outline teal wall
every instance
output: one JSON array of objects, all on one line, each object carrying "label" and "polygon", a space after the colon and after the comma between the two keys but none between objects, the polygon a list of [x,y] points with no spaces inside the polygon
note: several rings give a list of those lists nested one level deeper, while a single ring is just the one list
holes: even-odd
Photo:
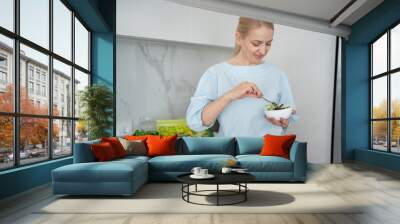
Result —
[{"label": "teal wall", "polygon": [[[92,83],[105,83],[115,93],[115,54],[116,8],[116,4],[115,0],[66,0],[79,15],[92,32],[92,39],[91,37],[92,49],[91,54],[92,60],[91,69],[93,74]],[[51,171],[56,168],[62,166],[72,163],[72,157],[51,161],[22,167],[10,170],[0,172],[0,199],[16,194],[47,183],[51,181]],[[114,126],[109,128],[111,133],[115,131],[115,109],[114,111]],[[115,94],[114,95],[115,102]]]},{"label": "teal wall", "polygon": [[99,0],[97,5],[99,10],[101,13],[108,28],[108,32],[102,32],[96,31],[92,32],[92,36],[91,40],[92,46],[92,65],[91,67],[93,76],[91,81],[94,83],[100,83],[104,84],[110,88],[113,92],[114,100],[113,126],[109,130],[110,134],[115,136],[116,118],[116,85],[115,81],[116,79],[115,74],[116,52],[115,54],[116,46],[116,4],[115,0],[111,1],[107,0]]},{"label": "teal wall", "polygon": [[[368,44],[393,25],[400,22],[400,0],[386,0],[352,26],[350,38],[343,44],[344,54],[342,60],[344,70],[342,82],[343,90],[343,108],[342,141],[342,151],[343,160],[358,160],[375,165],[379,165],[385,168],[392,169],[397,168],[384,162],[387,156],[376,155],[378,153],[368,149],[370,140],[369,131],[370,127],[369,118],[369,107],[370,103],[369,92],[369,48]],[[364,151],[355,153],[355,149]],[[383,162],[376,163],[376,160],[383,160]]]},{"label": "teal wall", "polygon": [[1,186],[0,195],[0,199],[22,192],[41,185],[48,183],[51,179],[51,171],[56,168],[62,166],[67,165],[72,163],[72,157],[57,160],[47,161],[43,163],[26,166],[10,170],[0,172],[0,182]]}]

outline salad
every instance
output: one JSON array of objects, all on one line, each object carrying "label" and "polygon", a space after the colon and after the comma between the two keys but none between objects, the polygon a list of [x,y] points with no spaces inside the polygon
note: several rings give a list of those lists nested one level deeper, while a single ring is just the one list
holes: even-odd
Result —
[{"label": "salad", "polygon": [[266,110],[270,111],[273,110],[280,110],[289,108],[291,107],[283,104],[281,104],[274,102],[271,103],[267,105],[266,106]]}]

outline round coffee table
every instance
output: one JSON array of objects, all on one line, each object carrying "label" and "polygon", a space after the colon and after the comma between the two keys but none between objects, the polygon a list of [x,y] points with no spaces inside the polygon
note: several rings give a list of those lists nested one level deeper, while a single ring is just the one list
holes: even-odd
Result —
[{"label": "round coffee table", "polygon": [[[231,173],[225,174],[219,173],[213,174],[215,177],[211,179],[194,179],[190,177],[191,173],[186,174],[178,175],[177,180],[182,183],[181,192],[182,190],[182,199],[187,202],[190,203],[202,205],[217,205],[217,206],[238,204],[247,200],[247,193],[249,190],[246,184],[255,180],[255,178],[253,175],[246,173]],[[216,197],[216,204],[207,204],[197,203],[189,200],[192,195],[197,196],[212,197]],[[241,196],[239,200],[229,203],[220,203],[221,197],[229,197],[232,196]],[[216,185],[216,190],[198,190],[196,185]],[[220,185],[234,185],[238,186],[237,190],[228,190],[220,189]],[[195,191],[190,191],[190,186],[195,185]],[[215,194],[206,194],[204,193],[215,192]]]}]

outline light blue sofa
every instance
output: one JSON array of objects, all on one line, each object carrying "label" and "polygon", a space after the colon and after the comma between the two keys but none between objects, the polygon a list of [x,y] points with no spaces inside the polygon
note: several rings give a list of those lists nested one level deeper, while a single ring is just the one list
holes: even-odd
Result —
[{"label": "light blue sofa", "polygon": [[96,162],[89,145],[99,142],[95,141],[75,144],[74,163],[52,170],[52,185],[54,194],[83,195],[132,195],[146,182],[175,181],[178,175],[189,172],[194,167],[199,166],[208,169],[212,172],[217,172],[231,159],[237,160],[240,166],[246,169],[256,177],[256,181],[267,182],[283,181],[288,182],[302,182],[306,181],[307,157],[307,144],[303,142],[295,142],[292,146],[290,154],[290,160],[280,157],[258,155],[263,145],[263,137],[240,137],[236,138],[222,137],[206,137],[201,138],[185,137],[177,139],[177,155],[152,157],[140,156],[129,156],[121,159],[105,162]]}]

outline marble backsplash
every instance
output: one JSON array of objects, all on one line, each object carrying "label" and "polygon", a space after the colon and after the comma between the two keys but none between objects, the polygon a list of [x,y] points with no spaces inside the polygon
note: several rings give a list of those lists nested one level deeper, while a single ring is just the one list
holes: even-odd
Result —
[{"label": "marble backsplash", "polygon": [[117,96],[117,135],[129,133],[136,129],[147,129],[154,128],[154,121],[160,119],[174,119],[185,118],[186,111],[190,98],[193,94],[200,78],[207,68],[216,63],[227,60],[232,54],[233,49],[214,46],[206,46],[193,44],[179,43],[160,40],[158,41],[141,39],[130,37],[118,36],[117,41],[117,84],[116,88]]}]

